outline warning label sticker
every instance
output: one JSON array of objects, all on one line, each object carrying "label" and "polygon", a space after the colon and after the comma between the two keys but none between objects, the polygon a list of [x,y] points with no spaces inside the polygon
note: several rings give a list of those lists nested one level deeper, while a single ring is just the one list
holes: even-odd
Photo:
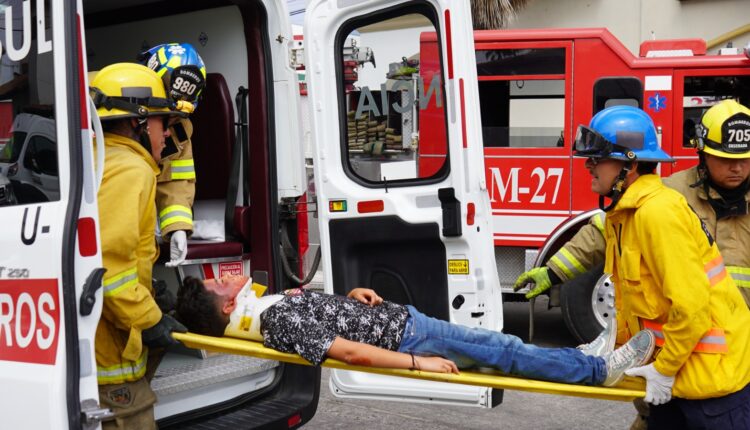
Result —
[{"label": "warning label sticker", "polygon": [[225,275],[243,275],[243,268],[241,260],[236,262],[229,262],[219,263],[219,277],[223,277]]},{"label": "warning label sticker", "polygon": [[469,275],[469,260],[467,259],[448,260],[448,274],[456,274]]}]

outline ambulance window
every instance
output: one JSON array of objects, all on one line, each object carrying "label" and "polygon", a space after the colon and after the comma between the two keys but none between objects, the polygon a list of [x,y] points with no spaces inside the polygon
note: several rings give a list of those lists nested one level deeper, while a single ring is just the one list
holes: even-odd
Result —
[{"label": "ambulance window", "polygon": [[518,80],[483,80],[479,81],[480,106],[484,147],[510,147],[523,148],[546,147],[562,147],[565,113],[565,81],[561,79],[557,80],[537,80],[522,79]]},{"label": "ambulance window", "polygon": [[[24,8],[20,0],[0,0],[0,22],[6,23],[0,30],[0,44],[2,48],[0,59],[0,145],[0,187],[5,186],[4,194],[11,197],[4,202],[0,199],[0,205],[34,203],[59,199],[58,161],[56,146],[54,111],[54,68],[52,56],[52,36],[50,8]],[[45,16],[36,16],[39,10],[45,10]],[[47,175],[44,179],[40,179],[40,175]],[[42,31],[37,30],[43,24]]]},{"label": "ambulance window", "polygon": [[24,158],[24,166],[35,173],[53,176],[58,176],[57,154],[56,143],[42,136],[33,136],[29,141],[28,146]]},{"label": "ambulance window", "polygon": [[441,52],[436,30],[434,10],[424,5],[417,5],[355,20],[343,27],[338,38],[339,68],[338,73],[342,122],[342,141],[345,169],[357,180],[366,185],[382,186],[386,181],[388,186],[412,183],[416,179],[424,180],[441,177],[447,172],[447,141],[444,87],[441,69]]},{"label": "ambulance window", "polygon": [[624,105],[642,108],[643,87],[641,82],[638,78],[632,77],[605,77],[597,80],[594,85],[593,94],[594,99],[593,110],[594,114],[608,107],[619,105]]},{"label": "ambulance window", "polygon": [[750,103],[750,76],[697,76],[693,77],[685,77],[684,82],[683,113],[683,148],[691,147],[690,139],[695,135],[695,127],[707,109],[724,99],[733,99],[746,106]]}]

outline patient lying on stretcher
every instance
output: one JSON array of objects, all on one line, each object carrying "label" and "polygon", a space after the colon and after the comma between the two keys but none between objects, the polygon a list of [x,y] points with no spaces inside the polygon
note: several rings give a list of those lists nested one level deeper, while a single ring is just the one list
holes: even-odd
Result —
[{"label": "patient lying on stretcher", "polygon": [[622,380],[625,370],[648,363],[656,343],[651,331],[641,331],[620,348],[601,357],[589,356],[574,348],[544,348],[524,343],[516,336],[479,328],[470,328],[429,317],[412,307],[385,301],[371,289],[355,288],[346,297],[299,290],[294,294],[262,295],[265,289],[244,276],[226,276],[219,279],[200,280],[188,277],[178,293],[176,310],[178,319],[192,332],[205,335],[238,337],[263,342],[264,346],[283,352],[298,354],[315,366],[329,357],[354,365],[406,369],[446,373],[458,373],[460,369],[475,367],[492,367],[504,373],[526,378],[578,384],[613,386]]}]

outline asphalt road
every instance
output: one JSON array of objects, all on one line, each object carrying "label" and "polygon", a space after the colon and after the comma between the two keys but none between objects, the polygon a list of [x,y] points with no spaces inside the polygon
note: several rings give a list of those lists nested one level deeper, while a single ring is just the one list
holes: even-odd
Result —
[{"label": "asphalt road", "polygon": [[[319,406],[315,417],[306,425],[305,429],[381,429],[385,430],[430,429],[440,430],[471,429],[511,429],[515,430],[534,429],[627,429],[635,416],[635,410],[631,403],[588,399],[513,391],[505,391],[502,404],[492,409],[396,402],[353,400],[343,400],[332,396],[328,388],[329,371],[324,368]],[[559,309],[546,310],[546,300],[539,300],[536,306],[536,322],[534,343],[545,346],[574,346],[576,342],[565,329]],[[527,340],[528,328],[528,303],[505,303],[505,331]]]}]

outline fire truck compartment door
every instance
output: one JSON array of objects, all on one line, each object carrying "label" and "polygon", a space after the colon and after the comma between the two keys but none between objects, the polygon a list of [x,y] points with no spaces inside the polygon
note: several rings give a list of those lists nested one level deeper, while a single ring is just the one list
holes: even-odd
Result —
[{"label": "fire truck compartment door", "polygon": [[[344,295],[355,287],[371,288],[388,301],[412,305],[430,316],[473,327],[501,330],[503,326],[502,301],[494,258],[490,204],[486,189],[476,73],[474,58],[470,3],[433,0],[418,2],[342,0],[336,1],[313,0],[306,9],[305,30],[306,75],[314,150],[314,169],[325,292]],[[336,371],[330,383],[335,394],[341,396],[413,400],[492,406],[491,389],[412,381],[393,391],[394,382],[372,374]],[[420,147],[420,124],[429,124],[439,147],[434,157],[417,157]],[[420,38],[438,38],[425,68],[430,73],[420,73]]]},{"label": "fire truck compartment door", "polygon": [[[385,375],[394,380],[401,381],[401,385],[424,381],[436,381],[448,386],[459,384],[550,394],[623,401],[628,401],[645,396],[645,384],[642,378],[626,377],[623,382],[614,387],[589,386],[533,380],[504,375],[498,372],[461,371],[458,375],[399,369],[380,368],[350,365],[339,360],[327,359],[321,365],[329,368],[360,372],[365,372],[370,375]],[[173,333],[173,337],[191,348],[249,356],[297,364],[308,365],[311,364],[299,355],[284,353],[265,347],[260,342],[226,337],[212,337],[189,333]]]}]

